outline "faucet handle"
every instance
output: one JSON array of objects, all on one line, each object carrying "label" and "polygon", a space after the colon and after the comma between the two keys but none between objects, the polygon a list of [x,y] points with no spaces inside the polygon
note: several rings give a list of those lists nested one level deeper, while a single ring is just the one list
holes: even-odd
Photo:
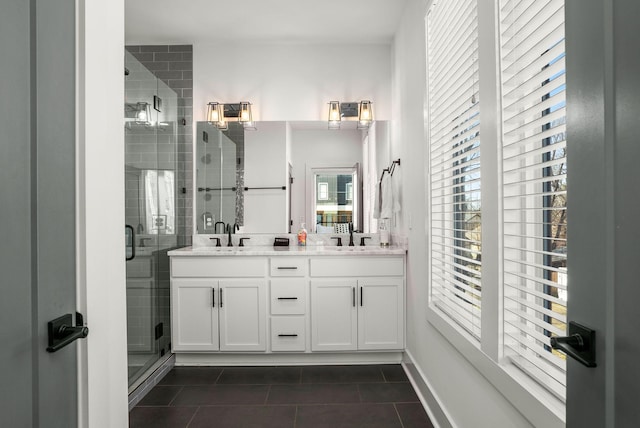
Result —
[{"label": "faucet handle", "polygon": [[218,237],[211,237],[208,239],[212,240],[216,240],[216,245],[214,246],[218,247],[222,247],[221,246],[220,238]]},{"label": "faucet handle", "polygon": [[337,239],[337,246],[342,246],[342,237],[333,237],[330,239]]},{"label": "faucet handle", "polygon": [[364,246],[366,245],[365,243],[365,239],[371,239],[371,237],[367,236],[362,236],[360,242],[360,246]]},{"label": "faucet handle", "polygon": [[251,238],[247,237],[243,237],[239,239],[239,245],[240,247],[244,247],[244,242],[245,240],[249,240]]}]

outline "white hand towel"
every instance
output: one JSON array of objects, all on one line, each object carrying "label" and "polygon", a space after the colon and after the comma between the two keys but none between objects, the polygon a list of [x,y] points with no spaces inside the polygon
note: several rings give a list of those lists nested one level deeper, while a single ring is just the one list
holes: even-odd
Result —
[{"label": "white hand towel", "polygon": [[381,199],[381,181],[380,181],[376,184],[375,189],[375,193],[373,211],[373,218],[378,219],[382,217],[380,217]]},{"label": "white hand towel", "polygon": [[394,212],[399,211],[399,206],[395,200],[394,202],[394,197],[391,179],[391,175],[387,174],[383,176],[381,183],[381,193],[380,214],[380,218],[392,218]]}]

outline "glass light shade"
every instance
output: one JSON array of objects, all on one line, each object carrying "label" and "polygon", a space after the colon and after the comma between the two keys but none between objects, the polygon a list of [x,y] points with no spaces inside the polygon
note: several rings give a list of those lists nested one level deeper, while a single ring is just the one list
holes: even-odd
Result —
[{"label": "glass light shade", "polygon": [[373,114],[371,106],[371,102],[367,100],[361,101],[359,106],[358,123],[358,129],[367,129],[371,124],[373,120]]},{"label": "glass light shade", "polygon": [[219,103],[213,102],[209,102],[207,108],[207,121],[210,123],[216,123],[220,120],[219,111]]},{"label": "glass light shade", "polygon": [[218,103],[217,106],[217,116],[216,127],[221,130],[227,130],[228,128],[228,124],[226,120],[225,122],[224,115],[224,104]]},{"label": "glass light shade", "polygon": [[329,129],[339,129],[340,127],[341,118],[340,103],[337,101],[329,101],[329,112],[328,119]]},{"label": "glass light shade", "polygon": [[150,124],[151,117],[150,104],[145,102],[138,102],[136,105],[135,121],[139,124]]},{"label": "glass light shade", "polygon": [[238,117],[238,121],[244,123],[248,122],[252,122],[252,117],[251,104],[248,102],[240,102],[239,109]]}]

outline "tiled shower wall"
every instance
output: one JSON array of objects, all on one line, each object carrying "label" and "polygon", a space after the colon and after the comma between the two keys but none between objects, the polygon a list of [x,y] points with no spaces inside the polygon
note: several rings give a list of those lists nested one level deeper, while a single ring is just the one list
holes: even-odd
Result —
[{"label": "tiled shower wall", "polygon": [[191,45],[144,45],[140,46],[125,46],[128,51],[158,78],[165,82],[168,86],[176,92],[178,99],[178,163],[177,186],[178,190],[177,207],[179,211],[177,217],[177,242],[179,246],[191,245],[193,217],[193,130],[192,126],[193,112],[193,51]]}]

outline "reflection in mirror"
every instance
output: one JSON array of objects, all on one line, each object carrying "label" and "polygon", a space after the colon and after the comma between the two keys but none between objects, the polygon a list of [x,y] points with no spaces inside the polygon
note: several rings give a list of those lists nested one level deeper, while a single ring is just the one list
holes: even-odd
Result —
[{"label": "reflection in mirror", "polygon": [[199,122],[197,126],[196,165],[196,203],[197,229],[198,233],[224,233],[225,224],[242,226],[243,222],[244,136],[244,130],[241,124],[233,122],[228,124],[228,129],[224,131],[219,130],[216,126],[207,122]]},{"label": "reflection in mirror", "polygon": [[355,230],[359,230],[361,225],[359,203],[358,179],[359,163],[349,169],[335,168],[331,169],[321,168],[312,169],[314,190],[315,195],[312,199],[313,203],[312,210],[315,217],[315,225],[312,230],[317,233],[334,233],[345,229],[345,225],[352,224]]},{"label": "reflection in mirror", "polygon": [[[295,122],[274,121],[270,122],[257,122],[257,131],[245,131],[240,123],[230,122],[228,131],[221,131],[207,122],[197,122],[195,156],[195,225],[198,233],[223,233],[225,226],[239,224],[241,233],[289,233],[298,229],[303,221],[310,232],[316,232],[318,224],[336,232],[335,224],[353,223],[355,228],[364,232],[377,232],[375,220],[371,219],[373,191],[379,178],[378,164],[375,152],[381,153],[380,160],[385,161],[388,144],[388,122],[378,120],[366,131],[356,129],[356,122],[344,122],[339,130],[328,130],[326,121],[313,121]],[[311,171],[319,171],[318,184],[326,182],[326,187],[315,185],[316,178]],[[317,194],[328,197],[323,201]]]},{"label": "reflection in mirror", "polygon": [[141,169],[127,165],[125,185],[127,194],[131,195],[129,199],[135,202],[127,205],[126,218],[127,223],[135,227],[135,233],[139,235],[148,234],[170,235],[176,233],[175,180],[175,174],[173,170]]},{"label": "reflection in mirror", "polygon": [[142,174],[144,186],[144,216],[146,227],[150,234],[175,234],[175,201],[174,192],[175,186],[174,175],[174,171],[164,170],[143,170]]}]

